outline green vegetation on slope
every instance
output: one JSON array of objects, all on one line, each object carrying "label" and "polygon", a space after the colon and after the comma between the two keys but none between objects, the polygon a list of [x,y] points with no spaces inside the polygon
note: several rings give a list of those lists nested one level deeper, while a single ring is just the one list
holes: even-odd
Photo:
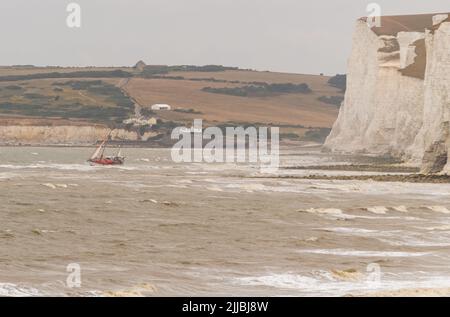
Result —
[{"label": "green vegetation on slope", "polygon": [[55,82],[48,87],[44,86],[38,87],[31,86],[27,87],[18,86],[12,90],[10,86],[4,87],[0,98],[0,114],[21,115],[36,117],[53,117],[83,119],[96,122],[111,123],[119,123],[130,116],[134,110],[134,104],[118,87],[100,80],[92,81],[77,81]]},{"label": "green vegetation on slope", "polygon": [[237,87],[230,87],[216,88],[206,87],[201,90],[211,93],[230,95],[244,97],[265,97],[278,95],[282,94],[299,93],[309,93],[312,91],[306,83],[300,84],[285,83],[279,84],[258,83],[252,85]]},{"label": "green vegetation on slope", "polygon": [[38,73],[22,75],[18,75],[0,76],[0,82],[7,81],[22,81],[26,80],[47,79],[70,78],[128,78],[133,76],[132,73],[119,70],[112,70],[110,71],[86,71],[64,72]]},{"label": "green vegetation on slope", "polygon": [[318,98],[318,100],[324,103],[334,105],[340,107],[342,102],[344,101],[344,97],[342,96],[322,96]]},{"label": "green vegetation on slope", "polygon": [[347,79],[347,75],[343,74],[337,74],[329,79],[328,82],[329,85],[336,88],[341,89],[342,92],[345,92],[346,90]]},{"label": "green vegetation on slope", "polygon": [[152,77],[155,75],[167,74],[171,72],[220,72],[230,70],[238,70],[238,67],[227,67],[220,65],[207,65],[203,66],[183,65],[170,66],[166,65],[147,65],[142,72],[142,77]]},{"label": "green vegetation on slope", "polygon": [[330,128],[314,128],[305,132],[304,136],[302,138],[303,141],[311,141],[320,143],[324,143],[328,135],[330,134],[331,130]]}]

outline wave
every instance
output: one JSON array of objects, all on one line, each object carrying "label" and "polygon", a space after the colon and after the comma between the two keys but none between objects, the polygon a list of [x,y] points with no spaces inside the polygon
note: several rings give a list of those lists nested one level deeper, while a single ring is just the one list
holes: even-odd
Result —
[{"label": "wave", "polygon": [[205,188],[208,190],[218,192],[223,192],[223,189],[217,186],[210,186]]},{"label": "wave", "polygon": [[77,187],[80,185],[76,184],[59,184],[47,183],[43,183],[42,186],[47,187],[53,189],[61,188],[66,189],[70,187]]},{"label": "wave", "polygon": [[304,212],[314,214],[328,214],[339,215],[343,214],[343,211],[341,209],[333,208],[311,208],[307,209],[301,209],[297,211],[302,212]]},{"label": "wave", "polygon": [[375,207],[369,207],[365,208],[355,208],[351,211],[356,211],[367,210],[370,208],[372,213],[378,214],[380,216],[355,215],[346,213],[342,210],[337,208],[318,208],[300,209],[296,212],[302,212],[319,215],[324,217],[333,218],[341,220],[365,219],[374,220],[380,219],[389,220],[389,219],[393,220],[401,219],[399,220],[415,221],[420,220],[420,218],[412,217],[387,216],[385,216],[385,210],[389,210],[385,207],[381,207],[378,209],[371,209]]},{"label": "wave", "polygon": [[370,207],[366,208],[366,210],[372,213],[377,214],[386,214],[388,212],[388,208],[384,206],[376,206],[374,207]]},{"label": "wave", "polygon": [[40,293],[40,291],[34,288],[25,286],[19,286],[15,284],[9,283],[0,283],[0,296],[13,297],[21,297],[36,296],[40,296],[44,295]]},{"label": "wave", "polygon": [[332,228],[320,228],[316,230],[319,230],[329,232],[341,233],[346,234],[366,235],[378,234],[379,232],[380,231],[365,229],[360,228],[344,227],[336,227]]},{"label": "wave", "polygon": [[127,166],[92,166],[88,164],[67,164],[45,163],[39,163],[37,164],[22,165],[18,165],[4,164],[0,165],[0,168],[17,170],[30,169],[47,169],[64,170],[85,171],[100,170],[110,168],[125,170],[137,170],[137,167]]},{"label": "wave", "polygon": [[0,173],[0,180],[5,179],[7,180],[10,179],[18,177],[22,176],[21,175],[13,173],[7,172],[2,172],[4,173]]},{"label": "wave", "polygon": [[399,235],[393,239],[387,239],[379,238],[378,240],[386,243],[393,246],[398,246],[421,247],[446,247],[450,246],[450,242],[449,239],[443,239],[440,237],[438,237],[434,240],[425,238],[410,236],[403,236]]},{"label": "wave", "polygon": [[[402,246],[425,247],[441,247],[450,246],[450,239],[441,235],[437,236],[418,234],[412,233],[408,231],[398,230],[382,231],[348,227],[337,227],[331,228],[321,228],[315,229],[327,232],[332,232],[347,235],[352,235],[360,237],[369,237],[377,239],[377,240],[392,246]],[[438,229],[445,230],[450,230],[450,226],[445,226],[441,227],[424,228],[430,230]]]},{"label": "wave", "polygon": [[305,289],[317,286],[317,284],[320,282],[315,278],[299,275],[289,274],[274,274],[270,275],[255,277],[246,277],[236,278],[235,281],[241,285],[260,286],[269,286],[278,288],[282,288]]},{"label": "wave", "polygon": [[[335,208],[316,208],[298,209],[297,212],[302,212],[314,214],[325,217],[330,218],[332,217],[345,220],[363,219],[372,220],[382,219],[385,220],[393,220],[416,221],[420,221],[424,219],[416,217],[408,216],[401,216],[397,215],[389,216],[387,215],[388,211],[393,210],[399,211],[403,213],[408,209],[404,206],[389,207],[385,206],[371,206],[369,207],[354,207],[346,208],[344,213],[343,209]],[[361,212],[369,212],[376,215],[369,215],[361,214]]]},{"label": "wave", "polygon": [[424,229],[428,231],[450,231],[450,225],[446,225],[448,224],[439,226],[432,227],[428,227],[422,228],[424,227],[420,227],[417,229]]},{"label": "wave", "polygon": [[343,220],[355,219],[356,217],[357,216],[350,215],[343,212],[343,210],[336,208],[311,208],[307,209],[301,209],[296,211],[299,212],[303,212],[311,214],[314,214],[334,219]]},{"label": "wave", "polygon": [[428,209],[432,211],[446,214],[450,214],[450,210],[446,207],[442,206],[424,206]]},{"label": "wave", "polygon": [[407,213],[408,212],[408,208],[406,206],[400,205],[402,206],[395,206],[391,208],[395,211]]},{"label": "wave", "polygon": [[368,293],[363,296],[378,297],[446,297],[450,296],[450,287],[442,288],[431,288],[405,288],[393,290],[385,290],[373,292]]},{"label": "wave", "polygon": [[299,250],[296,252],[302,253],[306,253],[328,255],[344,256],[367,257],[416,257],[428,255],[431,253],[427,252],[412,252],[390,251],[374,251],[362,250],[340,249],[308,249],[306,250]]},{"label": "wave", "polygon": [[148,283],[144,283],[133,287],[129,289],[123,290],[105,291],[101,293],[100,292],[100,296],[105,297],[144,297],[150,295],[152,295],[157,292],[157,288],[153,285]]},{"label": "wave", "polygon": [[309,273],[296,274],[291,272],[285,273],[273,273],[257,276],[233,278],[232,283],[237,284],[242,286],[271,287],[281,290],[285,290],[294,295],[319,296],[344,296],[348,295],[361,296],[446,296],[450,295],[450,282],[447,276],[423,276],[419,272],[412,274],[401,274],[397,276],[382,273],[379,281],[373,280],[370,272],[361,272],[353,269],[343,270],[317,271]]}]

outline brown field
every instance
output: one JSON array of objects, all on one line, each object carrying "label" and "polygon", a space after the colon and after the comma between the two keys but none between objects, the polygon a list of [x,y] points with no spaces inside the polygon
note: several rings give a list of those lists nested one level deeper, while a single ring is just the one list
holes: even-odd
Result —
[{"label": "brown field", "polygon": [[308,127],[331,127],[336,118],[338,111],[336,106],[324,104],[316,99],[321,96],[339,95],[339,90],[326,84],[330,77],[322,76],[287,74],[246,71],[228,71],[215,73],[201,73],[197,72],[189,73],[180,72],[168,74],[172,76],[182,76],[186,78],[213,78],[231,81],[236,80],[243,82],[257,81],[271,83],[292,83],[296,84],[307,83],[314,92],[307,94],[288,94],[264,98],[242,97],[209,93],[201,90],[205,87],[235,87],[245,85],[241,84],[220,83],[205,81],[151,79],[133,78],[127,86],[127,90],[140,104],[150,106],[156,103],[166,103],[175,108],[191,109],[203,113],[198,115],[163,111],[159,111],[158,115],[167,120],[179,120],[180,116],[187,118],[201,117],[205,120],[215,122],[248,122],[269,123],[291,125],[302,125]]}]

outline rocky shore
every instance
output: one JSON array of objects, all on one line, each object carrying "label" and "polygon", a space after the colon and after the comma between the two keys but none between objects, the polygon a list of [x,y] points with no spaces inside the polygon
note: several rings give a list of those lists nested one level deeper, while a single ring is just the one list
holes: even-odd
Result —
[{"label": "rocky shore", "polygon": [[[389,182],[399,182],[422,183],[450,183],[450,175],[421,174],[394,174],[372,175],[339,175],[335,176],[325,175],[312,174],[307,176],[280,176],[275,178],[292,179],[322,180],[350,181],[366,181]],[[262,177],[265,178],[274,178],[272,177]]]}]

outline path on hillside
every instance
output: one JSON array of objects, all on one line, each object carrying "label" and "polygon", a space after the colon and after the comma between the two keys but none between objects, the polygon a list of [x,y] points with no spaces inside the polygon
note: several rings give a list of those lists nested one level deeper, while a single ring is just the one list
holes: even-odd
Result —
[{"label": "path on hillside", "polygon": [[118,87],[121,89],[125,96],[127,96],[134,104],[134,108],[135,116],[136,118],[140,118],[142,115],[141,111],[142,107],[136,99],[130,95],[131,94],[127,91],[126,87],[132,79],[133,78],[124,78],[119,82]]}]

